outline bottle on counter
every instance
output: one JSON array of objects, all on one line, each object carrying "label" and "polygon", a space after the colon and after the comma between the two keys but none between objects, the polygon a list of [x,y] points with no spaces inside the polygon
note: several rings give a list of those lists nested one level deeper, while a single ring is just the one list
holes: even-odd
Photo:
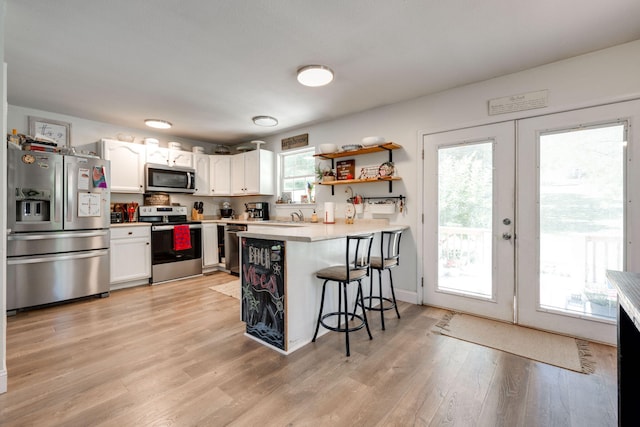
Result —
[{"label": "bottle on counter", "polygon": [[312,223],[316,223],[318,222],[318,218],[315,208],[311,216],[311,221]]}]

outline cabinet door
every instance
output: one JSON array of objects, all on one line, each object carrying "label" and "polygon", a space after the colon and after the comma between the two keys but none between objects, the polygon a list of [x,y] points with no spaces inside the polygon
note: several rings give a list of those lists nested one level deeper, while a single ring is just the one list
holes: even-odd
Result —
[{"label": "cabinet door", "polygon": [[203,224],[202,236],[203,260],[203,267],[213,267],[219,265],[218,242],[218,238],[217,234],[218,226],[217,224]]},{"label": "cabinet door", "polygon": [[102,154],[104,159],[110,160],[111,164],[111,177],[110,190],[113,192],[130,193],[144,193],[144,175],[145,153],[145,146],[118,141],[102,140]]},{"label": "cabinet door", "polygon": [[194,167],[193,154],[188,152],[177,150],[169,150],[169,165],[173,166],[188,167]]},{"label": "cabinet door", "polygon": [[169,165],[169,149],[165,148],[157,147],[147,146],[146,153],[146,162],[149,163],[158,164]]},{"label": "cabinet door", "polygon": [[245,179],[245,154],[237,154],[232,156],[231,157],[231,182],[232,194],[246,194]]},{"label": "cabinet door", "polygon": [[212,155],[210,158],[210,184],[211,182],[210,191],[210,195],[218,196],[231,194],[231,156],[219,155]]},{"label": "cabinet door", "polygon": [[205,154],[194,154],[194,162],[196,173],[195,178],[196,182],[194,195],[211,195],[210,174],[211,167],[210,166],[210,156]]},{"label": "cabinet door", "polygon": [[149,278],[151,275],[151,259],[150,238],[140,237],[135,238],[112,239],[110,245],[110,283],[112,284]]},{"label": "cabinet door", "polygon": [[254,150],[243,153],[244,159],[244,192],[248,194],[260,194],[260,181],[261,177],[260,158],[260,150]]}]

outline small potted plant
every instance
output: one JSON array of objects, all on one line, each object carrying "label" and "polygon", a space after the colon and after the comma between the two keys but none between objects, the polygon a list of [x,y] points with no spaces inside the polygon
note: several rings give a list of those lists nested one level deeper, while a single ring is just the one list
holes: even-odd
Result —
[{"label": "small potted plant", "polygon": [[335,175],[332,169],[328,168],[321,168],[320,165],[316,166],[316,176],[319,182],[335,181]]}]

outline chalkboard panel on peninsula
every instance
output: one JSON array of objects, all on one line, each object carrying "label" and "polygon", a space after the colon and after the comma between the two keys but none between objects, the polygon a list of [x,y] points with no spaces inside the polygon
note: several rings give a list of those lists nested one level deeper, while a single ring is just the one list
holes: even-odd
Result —
[{"label": "chalkboard panel on peninsula", "polygon": [[242,319],[246,324],[246,333],[275,347],[286,351],[285,320],[285,265],[285,241],[248,238],[241,238],[242,264],[241,280],[242,284]]}]

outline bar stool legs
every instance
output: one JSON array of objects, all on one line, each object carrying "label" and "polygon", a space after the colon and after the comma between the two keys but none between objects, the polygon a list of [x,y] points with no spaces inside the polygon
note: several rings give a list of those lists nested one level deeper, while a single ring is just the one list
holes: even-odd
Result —
[{"label": "bar stool legs", "polygon": [[[311,342],[315,342],[321,325],[328,330],[345,333],[346,355],[350,357],[349,333],[366,327],[370,341],[372,338],[365,311],[361,315],[357,314],[355,309],[360,303],[364,308],[364,303],[361,279],[370,276],[370,256],[373,237],[373,233],[359,235],[347,236],[346,240],[345,263],[343,264],[324,268],[316,272],[316,277],[323,280],[322,297],[315,332]],[[329,281],[336,282],[338,286],[338,311],[323,314],[326,294],[326,286]],[[352,312],[349,311],[349,307],[347,287],[352,282],[357,282],[356,303]],[[324,321],[329,318],[337,319],[337,327]],[[354,325],[349,326],[349,315],[353,319],[358,317],[359,321]],[[344,324],[341,322],[344,317]]]},{"label": "bar stool legs", "polygon": [[[332,331],[341,332],[345,332],[346,357],[350,356],[350,349],[349,332],[353,332],[365,327],[367,331],[370,341],[372,337],[365,310],[361,315],[348,311],[347,287],[348,283],[344,282],[338,282],[338,311],[323,314],[326,290],[326,285],[329,280],[325,280],[323,284],[321,303],[315,331],[312,342],[315,342],[318,334],[320,325]],[[358,279],[357,301],[356,306],[360,305],[364,306],[364,302],[361,281]],[[338,319],[338,326],[332,326],[325,323],[325,319],[335,317]],[[357,317],[360,321],[355,325],[349,327],[349,317],[351,314],[351,320]]]},{"label": "bar stool legs", "polygon": [[[369,296],[363,298],[369,302],[368,306],[361,304],[362,310],[379,311],[381,315],[381,329],[385,331],[385,325],[384,312],[388,310],[394,309],[398,318],[400,317],[395,294],[391,269],[399,265],[399,253],[402,230],[395,230],[393,231],[383,231],[381,234],[381,243],[380,256],[371,257],[371,270],[378,270],[378,295],[374,295],[373,290],[373,276],[370,280],[370,289]],[[389,271],[389,278],[391,298],[383,297],[382,284],[382,274],[385,270]],[[376,307],[373,306],[373,300],[378,300],[380,304]],[[354,310],[355,312],[358,306],[361,302],[357,299]]]}]

